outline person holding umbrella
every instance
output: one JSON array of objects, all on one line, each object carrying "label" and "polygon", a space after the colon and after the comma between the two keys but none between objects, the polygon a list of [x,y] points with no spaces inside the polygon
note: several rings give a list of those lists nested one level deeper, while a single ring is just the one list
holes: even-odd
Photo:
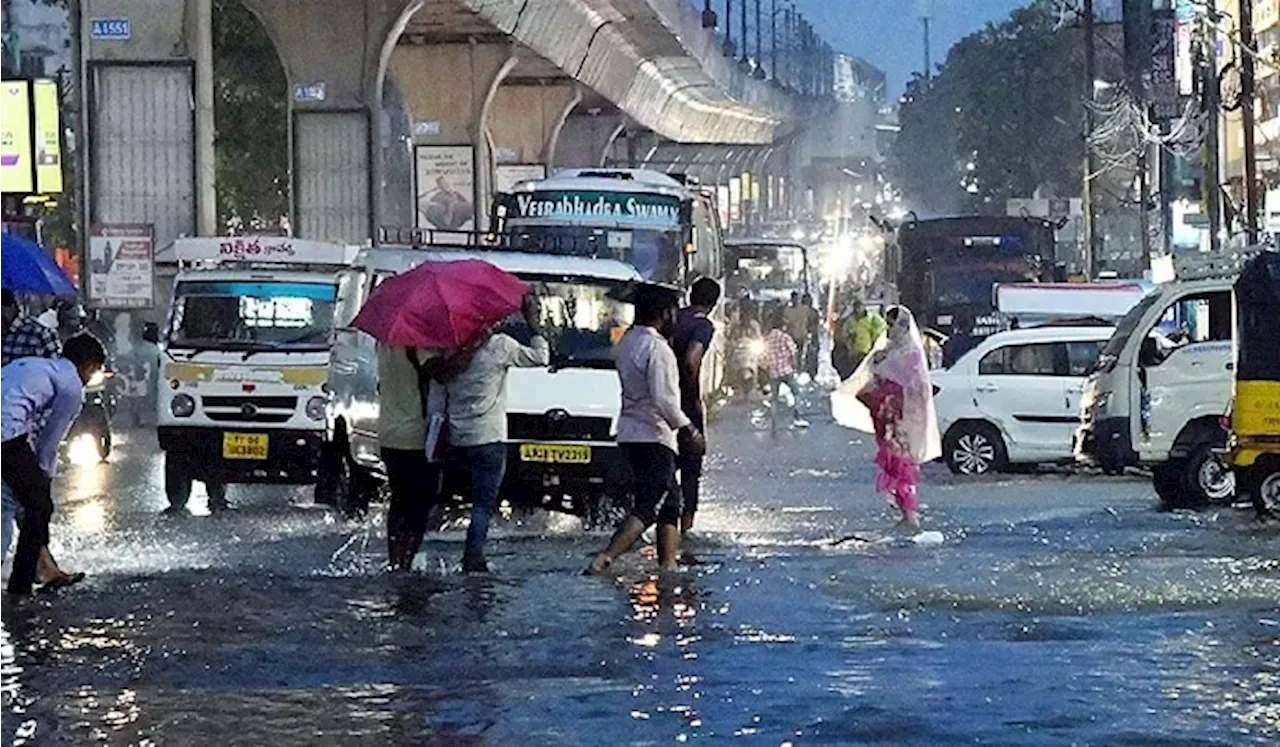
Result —
[{"label": "person holding umbrella", "polygon": [[484,551],[489,525],[505,472],[507,429],[506,386],[508,370],[513,367],[542,367],[550,363],[549,344],[540,332],[539,303],[535,296],[529,295],[523,299],[522,315],[534,334],[528,347],[504,333],[491,333],[472,353],[465,353],[455,360],[460,372],[446,382],[446,405],[451,450],[448,463],[463,473],[470,488],[471,514],[462,564],[464,572],[488,572]]},{"label": "person holding umbrella", "polygon": [[[393,568],[407,568],[421,543],[430,509],[438,497],[439,478],[430,461],[438,452],[437,444],[429,443],[431,413],[443,410],[448,420],[448,465],[470,476],[472,519],[462,566],[468,572],[488,570],[483,551],[489,522],[505,470],[506,438],[506,374],[510,367],[548,366],[550,357],[547,341],[537,333],[538,304],[523,281],[483,260],[426,262],[379,284],[351,324],[380,342],[380,439],[392,489],[392,505],[388,515],[389,558]],[[494,327],[520,310],[536,334],[527,347],[506,334],[494,334]]]}]

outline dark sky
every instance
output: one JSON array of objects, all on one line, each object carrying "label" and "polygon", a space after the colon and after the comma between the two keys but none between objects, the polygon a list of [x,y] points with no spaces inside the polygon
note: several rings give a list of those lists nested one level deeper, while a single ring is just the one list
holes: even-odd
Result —
[{"label": "dark sky", "polygon": [[[917,9],[919,0],[796,0],[796,5],[836,50],[864,58],[886,72],[888,89],[886,96],[891,100],[898,96],[913,73],[923,68],[923,35]],[[932,0],[931,34],[934,65],[945,59],[948,48],[967,34],[982,29],[988,22],[1004,20],[1014,8],[1027,4],[1028,0]]]}]

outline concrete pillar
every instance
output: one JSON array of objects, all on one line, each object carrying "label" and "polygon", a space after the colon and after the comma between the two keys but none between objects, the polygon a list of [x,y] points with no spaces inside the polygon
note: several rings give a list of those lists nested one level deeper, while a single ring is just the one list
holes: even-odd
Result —
[{"label": "concrete pillar", "polygon": [[[518,61],[512,44],[453,44],[398,45],[390,56],[389,69],[400,89],[412,118],[412,138],[416,152],[413,191],[419,204],[417,222],[419,226],[478,231],[487,225],[488,207],[492,192],[492,154],[485,122],[494,105],[501,82]],[[450,189],[457,189],[468,174],[444,174],[451,168],[463,168],[469,158],[471,221],[460,222],[458,209],[435,210],[429,206],[434,192],[443,191],[437,177],[444,175]]]},{"label": "concrete pillar", "polygon": [[294,233],[300,237],[361,243],[373,236],[381,209],[382,150],[375,142],[382,132],[381,88],[389,55],[406,23],[424,0],[310,0],[304,4],[292,0],[244,0],[255,13],[274,42],[288,80]]},{"label": "concrete pillar", "polygon": [[498,88],[487,117],[487,128],[496,150],[495,163],[548,164],[558,135],[569,111],[582,98],[579,89],[569,80],[561,84],[522,84],[505,83]]},{"label": "concrete pillar", "polygon": [[598,167],[602,165],[609,147],[624,127],[627,121],[624,115],[617,112],[604,112],[599,107],[579,104],[566,118],[556,139],[551,163],[555,169],[571,168]]}]

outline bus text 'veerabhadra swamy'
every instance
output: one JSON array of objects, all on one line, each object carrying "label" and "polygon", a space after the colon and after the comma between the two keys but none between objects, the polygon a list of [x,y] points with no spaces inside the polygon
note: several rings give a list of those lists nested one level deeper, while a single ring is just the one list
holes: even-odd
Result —
[{"label": "bus text 'veerabhadra swamy'", "polygon": [[568,220],[601,219],[622,223],[674,226],[679,222],[679,201],[676,197],[630,193],[582,192],[543,192],[516,195],[517,218],[530,219],[561,219]]}]

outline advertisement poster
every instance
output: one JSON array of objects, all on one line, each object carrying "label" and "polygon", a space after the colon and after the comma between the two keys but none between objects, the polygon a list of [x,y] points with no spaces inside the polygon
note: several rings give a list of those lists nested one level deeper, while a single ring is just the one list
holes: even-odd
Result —
[{"label": "advertisement poster", "polygon": [[30,121],[29,83],[25,81],[4,81],[0,88],[0,192],[30,193],[34,191]]},{"label": "advertisement poster", "polygon": [[35,133],[34,156],[36,175],[36,191],[42,194],[55,194],[63,192],[63,177],[60,145],[59,95],[57,82],[50,80],[36,80],[32,86],[32,107],[34,114]]},{"label": "advertisement poster", "polygon": [[416,218],[418,227],[455,231],[474,230],[475,218],[474,191],[474,151],[470,145],[457,146],[418,146],[415,150]]},{"label": "advertisement poster", "polygon": [[546,178],[546,166],[539,164],[510,164],[496,166],[495,173],[495,192],[510,192],[518,182],[529,180],[538,180]]},{"label": "advertisement poster", "polygon": [[88,256],[89,302],[93,307],[108,309],[128,309],[151,308],[154,303],[153,294],[154,240],[153,227],[148,224],[95,224],[91,231]]}]

